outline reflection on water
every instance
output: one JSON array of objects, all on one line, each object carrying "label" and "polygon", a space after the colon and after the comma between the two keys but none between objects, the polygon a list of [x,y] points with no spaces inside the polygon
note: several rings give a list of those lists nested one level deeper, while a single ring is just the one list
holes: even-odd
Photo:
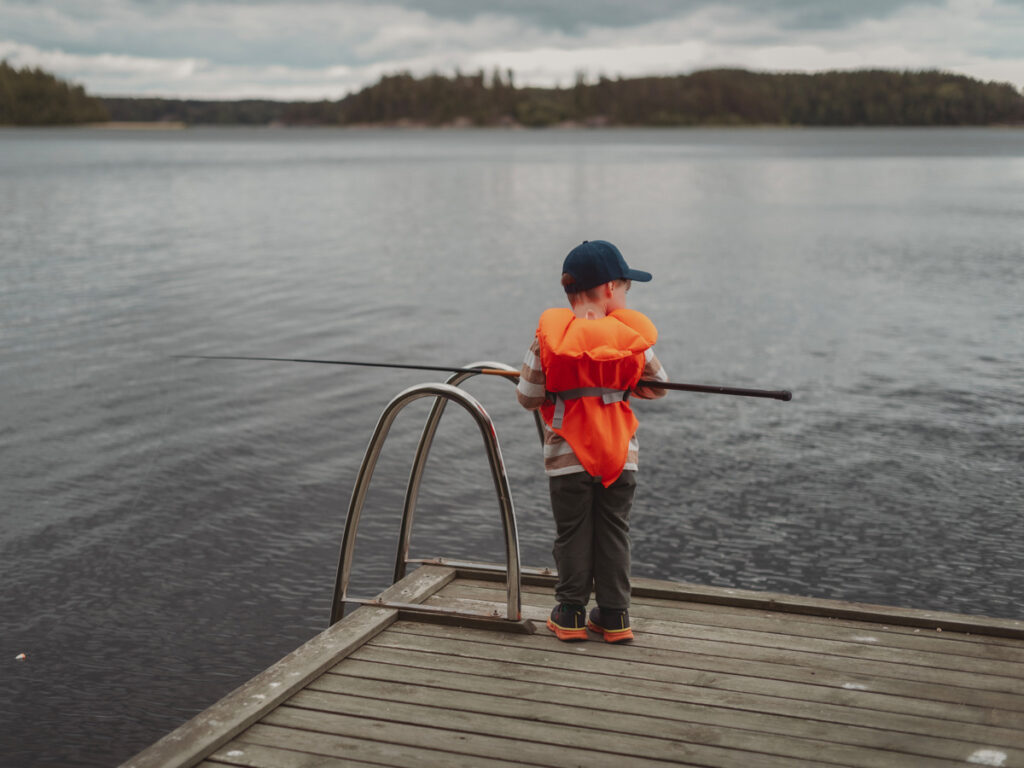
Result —
[{"label": "reflection on water", "polygon": [[[1024,209],[1024,145],[1014,131],[785,131],[409,132],[210,130],[140,134],[84,131],[0,131],[0,240],[3,398],[0,405],[2,624],[9,663],[0,681],[6,723],[2,752],[20,764],[97,766],[119,762],[323,628],[327,619],[345,509],[362,452],[385,402],[423,374],[326,366],[172,359],[174,354],[241,354],[461,364],[481,358],[519,362],[542,308],[561,301],[556,278],[564,252],[584,238],[607,237],[656,279],[629,295],[662,331],[657,350],[674,380],[794,390],[792,403],[680,394],[640,405],[641,482],[634,522],[634,571],[641,576],[1011,617],[1024,617],[1020,465],[1024,459],[1020,285],[1024,261],[1017,223]],[[451,407],[439,431],[420,497],[413,554],[502,558],[497,505],[474,423]],[[504,381],[474,379],[466,385],[494,417],[510,474],[525,564],[549,566],[552,533],[534,426]],[[390,578],[404,486],[427,402],[403,410],[381,457],[360,528],[353,592],[378,592]]]}]

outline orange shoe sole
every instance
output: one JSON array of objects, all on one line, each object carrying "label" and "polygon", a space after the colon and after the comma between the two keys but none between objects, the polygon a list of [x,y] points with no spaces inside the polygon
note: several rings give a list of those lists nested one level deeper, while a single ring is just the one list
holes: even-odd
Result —
[{"label": "orange shoe sole", "polygon": [[549,630],[551,630],[560,641],[581,641],[587,639],[587,632],[585,628],[573,629],[562,627],[556,624],[549,618],[546,624]]},{"label": "orange shoe sole", "polygon": [[588,620],[587,628],[592,631],[603,636],[604,640],[609,643],[626,642],[635,639],[631,628],[627,628],[618,630],[608,630]]}]

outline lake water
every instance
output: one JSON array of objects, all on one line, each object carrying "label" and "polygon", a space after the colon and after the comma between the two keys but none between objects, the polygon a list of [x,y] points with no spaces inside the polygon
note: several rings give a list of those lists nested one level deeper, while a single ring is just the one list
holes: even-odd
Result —
[{"label": "lake water", "polygon": [[[1024,130],[780,130],[410,131],[207,129],[161,132],[84,130],[0,130],[0,639],[0,762],[6,766],[105,766],[122,761],[326,627],[345,511],[358,465],[380,411],[403,387],[439,377],[415,372],[309,365],[174,359],[177,354],[256,355],[461,365],[484,359],[519,364],[543,308],[564,302],[558,286],[561,259],[581,239],[609,238],[655,280],[632,289],[629,302],[659,325],[658,353],[674,381],[794,390],[792,403],[681,393],[640,405],[641,483],[633,519],[635,576],[1024,619],[1024,300]],[[448,409],[421,492],[412,554],[501,560],[498,508],[475,426],[459,408]],[[478,378],[465,385],[493,416],[509,470],[525,565],[551,566],[552,527],[534,426],[505,381]],[[420,400],[401,414],[378,466],[357,546],[353,593],[374,594],[388,584],[404,484],[427,403]]]}]

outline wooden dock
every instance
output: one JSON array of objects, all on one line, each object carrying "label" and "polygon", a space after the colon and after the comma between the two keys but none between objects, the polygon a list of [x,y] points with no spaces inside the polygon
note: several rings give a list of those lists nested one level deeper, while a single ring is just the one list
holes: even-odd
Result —
[{"label": "wooden dock", "polygon": [[[524,577],[523,616],[537,626],[536,634],[507,631],[500,620],[466,627],[372,605],[359,609],[126,763],[125,768],[184,766],[256,766],[282,768],[345,766],[615,766],[717,766],[743,768],[810,766],[1024,766],[1024,622],[888,608],[635,579],[632,615],[636,641],[612,646],[594,637],[585,643],[560,643],[543,626],[553,602],[551,580]],[[422,566],[382,595],[385,600],[504,614],[505,586],[472,571],[443,564]]]}]

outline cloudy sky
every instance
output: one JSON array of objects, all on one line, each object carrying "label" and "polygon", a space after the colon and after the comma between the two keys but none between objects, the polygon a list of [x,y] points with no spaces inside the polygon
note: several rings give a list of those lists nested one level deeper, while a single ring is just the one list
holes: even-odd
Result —
[{"label": "cloudy sky", "polygon": [[734,66],[761,71],[813,71],[860,68],[941,69],[1024,87],[1024,0],[575,0],[209,0],[0,0],[0,58],[17,67],[38,66],[85,86],[92,94],[219,98],[334,99],[372,83],[382,75],[406,70],[417,73],[513,69],[518,84],[568,85],[582,72],[587,78],[685,73],[709,67]]}]

